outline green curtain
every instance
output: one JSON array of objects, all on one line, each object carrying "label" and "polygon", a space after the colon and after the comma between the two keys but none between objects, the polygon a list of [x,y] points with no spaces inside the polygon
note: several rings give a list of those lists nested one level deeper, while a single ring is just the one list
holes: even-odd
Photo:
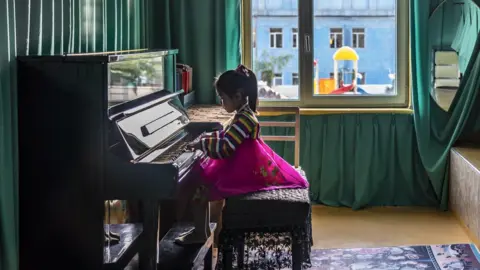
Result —
[{"label": "green curtain", "polygon": [[134,1],[126,0],[7,0],[0,2],[0,17],[3,21],[0,25],[0,269],[18,270],[18,177],[16,139],[16,125],[15,56],[20,55],[41,55],[133,49],[149,47],[152,39],[151,28],[151,4],[153,0]]},{"label": "green curtain", "polygon": [[154,6],[155,12],[154,23],[155,31],[154,48],[179,49],[177,62],[189,65],[193,68],[193,86],[196,93],[197,103],[206,104],[212,104],[216,102],[216,97],[213,87],[214,78],[227,69],[234,69],[240,62],[240,0],[156,0]]},{"label": "green curtain", "polygon": [[12,94],[12,82],[15,80],[13,71],[9,63],[15,60],[16,49],[15,44],[14,27],[10,19],[13,15],[12,1],[3,1],[0,5],[0,16],[3,22],[0,26],[0,269],[18,269],[18,245],[19,241],[18,230],[18,196],[17,173],[15,166],[15,161],[17,156],[15,144],[16,141],[14,105],[13,107],[14,98]]},{"label": "green curtain", "polygon": [[472,129],[479,116],[477,109],[480,105],[478,95],[478,90],[480,86],[480,39],[475,34],[476,43],[467,66],[455,99],[448,113],[442,111],[433,100],[430,95],[430,77],[431,53],[428,40],[423,37],[428,36],[429,28],[428,19],[430,10],[428,0],[411,0],[411,33],[412,63],[412,101],[414,112],[414,121],[419,154],[428,175],[441,209],[448,210],[448,161],[450,148],[465,129]]},{"label": "green curtain", "polygon": [[452,42],[456,35],[459,23],[462,19],[463,5],[459,5],[450,0],[445,2],[442,0],[430,0],[430,9],[432,12],[435,11],[429,19],[429,39],[433,48],[437,49],[446,50],[451,50]]},{"label": "green curtain", "polygon": [[451,47],[458,52],[459,60],[459,64],[460,70],[463,74],[465,72],[470,59],[474,49],[478,33],[479,33],[480,19],[480,8],[471,1],[469,0],[465,0],[462,6],[462,15],[457,27],[456,33]]},{"label": "green curtain", "polygon": [[[341,114],[301,116],[301,124],[300,163],[306,173],[310,186],[311,198],[313,202],[325,204],[331,206],[343,206],[359,209],[370,206],[434,206],[438,203],[435,194],[421,163],[417,150],[412,116],[408,114],[349,114]],[[273,149],[293,165],[294,146],[292,142],[269,142]],[[262,135],[293,135],[293,129],[282,128],[262,127]],[[261,117],[261,120],[282,121],[294,120],[294,116],[278,116],[274,117]]]}]

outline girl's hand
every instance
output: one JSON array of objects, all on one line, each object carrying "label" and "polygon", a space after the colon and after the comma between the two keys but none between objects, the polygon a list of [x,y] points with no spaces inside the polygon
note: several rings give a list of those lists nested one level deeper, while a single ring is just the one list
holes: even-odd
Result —
[{"label": "girl's hand", "polygon": [[201,142],[199,141],[195,141],[197,142],[192,142],[187,145],[187,148],[193,151],[200,150],[201,150]]}]

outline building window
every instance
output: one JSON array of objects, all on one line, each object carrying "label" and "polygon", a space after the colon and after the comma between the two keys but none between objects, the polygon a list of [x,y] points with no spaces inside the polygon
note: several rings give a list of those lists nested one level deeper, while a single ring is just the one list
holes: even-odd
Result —
[{"label": "building window", "polygon": [[341,28],[330,28],[330,48],[339,48],[343,46],[343,29]]},{"label": "building window", "polygon": [[[242,0],[242,40],[250,41],[242,44],[242,63],[250,67],[257,74],[262,75],[259,80],[259,89],[263,88],[277,93],[281,100],[274,101],[264,97],[260,103],[260,106],[338,107],[340,108],[407,108],[410,101],[409,44],[409,0],[389,0],[389,5],[382,5],[382,9],[370,10],[368,17],[357,15],[348,8],[341,8],[341,3],[320,1],[323,8],[312,7],[312,3],[319,3],[319,1],[263,1],[256,0]],[[353,96],[350,87],[352,82],[358,82],[362,91],[359,91],[355,95],[364,95],[360,98]],[[363,27],[367,21],[377,27],[368,28],[369,42],[368,47],[366,43],[367,27]],[[366,80],[366,72],[359,72],[355,79],[351,73],[354,70],[368,71],[368,81]],[[338,81],[332,81],[333,74],[338,72]],[[340,85],[344,84],[349,87],[340,88]],[[259,39],[256,45],[252,39]],[[275,8],[267,3],[275,3]],[[320,17],[328,17],[328,19],[319,19]],[[287,3],[295,2],[295,6]]]},{"label": "building window", "polygon": [[278,86],[283,84],[283,79],[282,74],[278,73],[275,73],[274,76],[274,86]]},{"label": "building window", "polygon": [[365,48],[365,29],[363,28],[353,28],[352,31],[352,47],[355,48]]},{"label": "building window", "polygon": [[292,85],[299,85],[299,78],[298,73],[292,73]]},{"label": "building window", "polygon": [[294,48],[298,48],[298,28],[292,28],[292,47]]},{"label": "building window", "polygon": [[282,28],[270,28],[270,48],[281,48],[283,47],[282,40],[283,39]]}]

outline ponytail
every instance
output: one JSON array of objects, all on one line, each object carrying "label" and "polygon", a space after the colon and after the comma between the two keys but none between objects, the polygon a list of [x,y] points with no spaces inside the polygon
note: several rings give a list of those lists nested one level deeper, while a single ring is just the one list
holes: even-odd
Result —
[{"label": "ponytail", "polygon": [[256,76],[250,69],[249,72],[249,86],[244,90],[246,95],[248,99],[248,104],[251,110],[256,113],[257,112],[258,98],[258,84]]}]

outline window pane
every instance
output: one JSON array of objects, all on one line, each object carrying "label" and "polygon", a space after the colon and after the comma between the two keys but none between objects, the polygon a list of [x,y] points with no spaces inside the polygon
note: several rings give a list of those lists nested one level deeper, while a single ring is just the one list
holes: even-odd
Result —
[{"label": "window pane", "polygon": [[259,94],[260,100],[267,101],[294,100],[299,99],[299,87],[298,48],[298,7],[297,2],[292,0],[284,1],[272,0],[268,1],[260,0],[252,0],[252,8],[251,27],[252,33],[255,33],[255,47],[252,46],[252,63],[253,69],[257,76],[259,81]]},{"label": "window pane", "polygon": [[355,48],[365,48],[365,29],[363,28],[353,28],[352,31],[352,47]]},{"label": "window pane", "polygon": [[343,41],[343,29],[341,28],[331,28],[330,31],[330,41],[329,39],[330,44],[330,48],[338,48],[342,47]]},{"label": "window pane", "polygon": [[298,73],[292,73],[292,83],[293,85],[297,85],[299,84],[299,80]]},{"label": "window pane", "polygon": [[293,48],[297,48],[298,46],[298,30],[297,28],[293,28],[292,31],[292,46]]},{"label": "window pane", "polygon": [[382,0],[382,5],[374,4],[370,1],[354,1],[338,0],[338,4],[330,0],[315,0],[314,14],[314,66],[314,86],[313,95],[398,95],[395,86],[396,60],[396,0]]},{"label": "window pane", "polygon": [[276,48],[282,48],[283,35],[281,34],[276,34]]}]

